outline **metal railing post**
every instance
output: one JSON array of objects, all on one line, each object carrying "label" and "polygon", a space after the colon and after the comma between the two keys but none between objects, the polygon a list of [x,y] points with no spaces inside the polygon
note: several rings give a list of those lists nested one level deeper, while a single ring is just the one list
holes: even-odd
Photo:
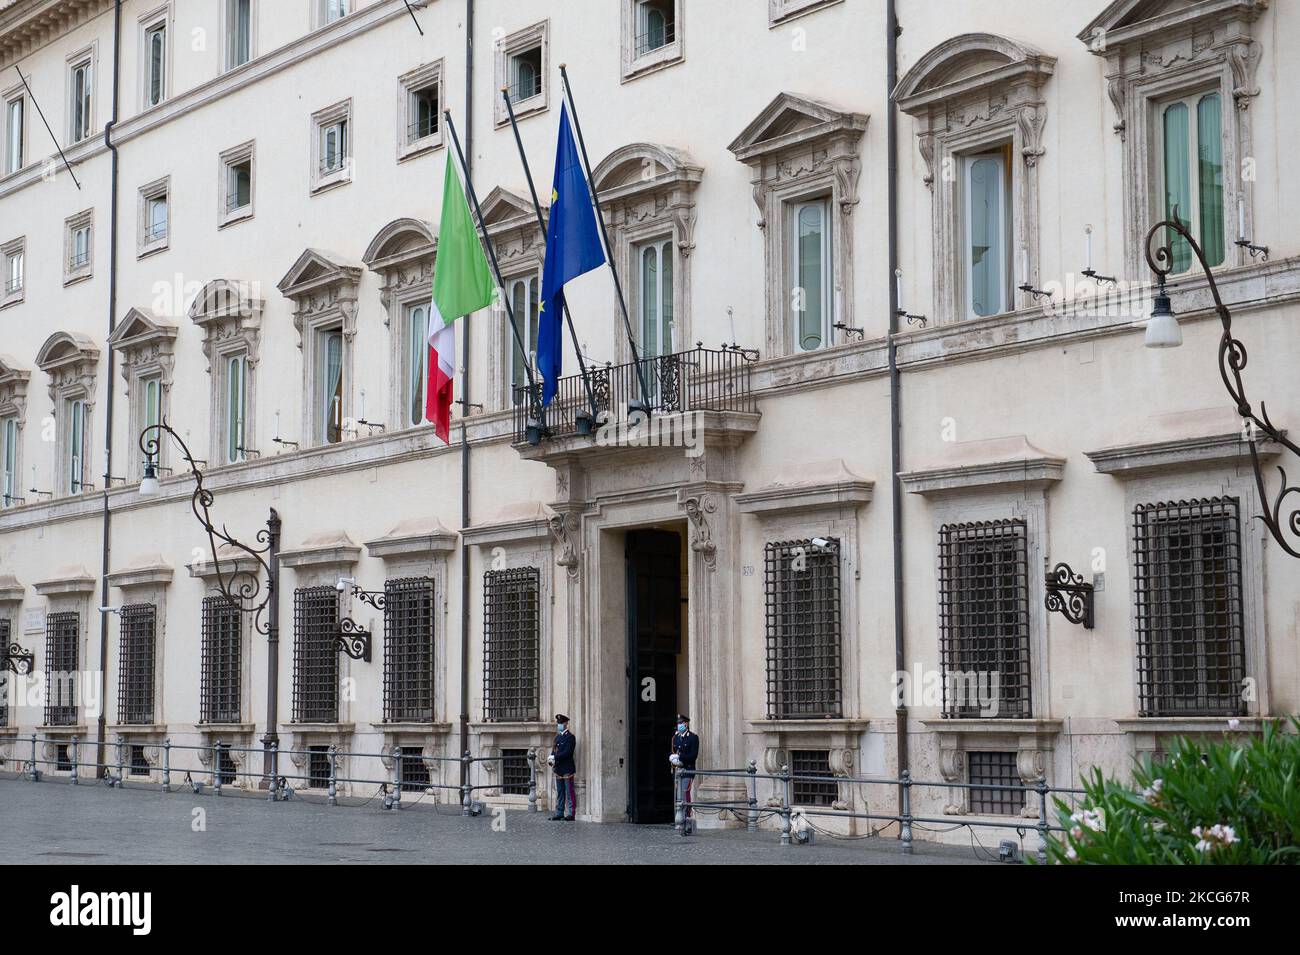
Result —
[{"label": "metal railing post", "polygon": [[79,739],[75,734],[71,740],[71,753],[72,781],[73,786],[79,784],[78,762],[79,758]]},{"label": "metal railing post", "polygon": [[37,756],[37,736],[34,732],[31,737],[31,746],[30,779],[34,782],[40,781],[40,776],[38,771]]},{"label": "metal railing post", "polygon": [[328,752],[329,766],[328,797],[328,805],[333,806],[337,806],[337,760],[336,754],[337,746],[331,745]]},{"label": "metal railing post", "polygon": [[170,738],[166,738],[163,743],[163,780],[162,787],[164,793],[171,793],[170,778],[170,753],[171,745]]},{"label": "metal railing post", "polygon": [[748,782],[748,809],[746,827],[746,832],[758,832],[758,819],[757,780],[757,761],[752,759],[748,762],[747,771],[749,775]]},{"label": "metal railing post", "polygon": [[462,763],[462,773],[464,781],[462,788],[462,816],[470,816],[471,797],[472,793],[471,776],[472,765],[470,753],[467,749],[462,755],[461,759]]},{"label": "metal railing post", "polygon": [[393,749],[393,794],[392,809],[401,809],[402,781],[403,777],[402,772],[404,755],[400,746],[395,745]]},{"label": "metal railing post", "polygon": [[278,790],[278,783],[279,779],[278,768],[278,741],[273,740],[270,745],[270,779],[268,789],[268,797],[270,801],[277,801],[279,797]]},{"label": "metal railing post", "polygon": [[527,754],[529,773],[528,811],[534,813],[538,811],[537,774],[536,759],[537,761],[536,749],[530,748]]},{"label": "metal railing post", "polygon": [[903,854],[908,855],[913,854],[913,840],[911,802],[912,782],[910,770],[905,768],[901,774],[901,788],[900,847]]},{"label": "metal railing post", "polygon": [[213,796],[221,797],[221,792],[222,778],[220,770],[221,756],[221,742],[215,738],[212,745],[212,780]]},{"label": "metal railing post", "polygon": [[781,769],[782,781],[782,794],[780,841],[781,846],[789,846],[791,842],[791,810],[792,784],[790,770],[788,764],[783,764]]},{"label": "metal railing post", "polygon": [[113,782],[113,786],[121,789],[124,785],[124,760],[125,738],[123,734],[119,734],[117,741],[117,774],[116,778]]},{"label": "metal railing post", "polygon": [[680,833],[684,834],[685,826],[685,816],[683,800],[681,766],[673,766],[674,799],[674,829]]},{"label": "metal railing post", "polygon": [[1039,864],[1047,864],[1047,844],[1049,825],[1048,819],[1047,796],[1048,789],[1046,783],[1045,774],[1041,774],[1035,786],[1039,799],[1039,819],[1037,827],[1040,841],[1037,853]]}]

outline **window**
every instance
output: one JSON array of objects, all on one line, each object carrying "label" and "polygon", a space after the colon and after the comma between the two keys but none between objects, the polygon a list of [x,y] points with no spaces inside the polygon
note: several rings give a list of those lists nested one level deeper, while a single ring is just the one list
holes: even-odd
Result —
[{"label": "window", "polygon": [[201,723],[239,723],[241,713],[241,652],[242,628],[239,607],[223,595],[205,597],[202,604],[201,637],[201,663],[200,686]]},{"label": "window", "polygon": [[1011,145],[1007,143],[993,150],[961,157],[963,203],[963,270],[967,314],[971,316],[989,316],[1012,309],[1011,220],[1010,155]]},{"label": "window", "polygon": [[674,0],[639,0],[636,7],[637,31],[635,48],[637,57],[675,42],[676,17]]},{"label": "window", "polygon": [[87,210],[65,220],[65,249],[64,282],[68,284],[89,277],[92,272],[93,228],[93,210]]},{"label": "window", "polygon": [[329,752],[329,747],[324,745],[312,745],[307,748],[309,753],[308,766],[308,777],[307,784],[308,788],[327,789],[332,775],[332,762]]},{"label": "window", "polygon": [[120,644],[118,667],[118,722],[124,725],[152,724],[154,714],[154,671],[156,632],[156,607],[152,604],[133,604],[122,607],[120,613]]},{"label": "window", "polygon": [[[0,668],[0,728],[8,726],[8,714],[9,682],[8,671]],[[8,619],[0,618],[0,660],[7,660],[11,634],[11,625]]]},{"label": "window", "polygon": [[432,150],[442,144],[441,129],[442,78],[443,60],[424,64],[400,76],[398,80],[398,161]]},{"label": "window", "polygon": [[768,719],[838,718],[841,710],[841,601],[839,540],[831,539],[824,545],[814,546],[812,539],[767,543],[765,552],[766,645]]},{"label": "window", "polygon": [[343,436],[343,335],[339,328],[317,331],[318,345],[316,351],[318,363],[315,392],[317,429],[316,444],[329,444],[342,442]]},{"label": "window", "polygon": [[86,407],[83,399],[65,399],[64,408],[67,422],[64,429],[66,470],[64,492],[70,494],[78,494],[94,488],[85,482],[86,470]]},{"label": "window", "polygon": [[5,104],[4,121],[4,171],[6,175],[18,172],[25,164],[25,98],[20,96],[8,100]]},{"label": "window", "polygon": [[[1174,218],[1175,207],[1181,222],[1191,230],[1211,267],[1223,264],[1225,255],[1223,133],[1223,120],[1220,94],[1216,91],[1181,98],[1161,105],[1161,162],[1165,218]],[[1184,272],[1192,265],[1192,252],[1185,240],[1174,236],[1172,273]]]},{"label": "window", "polygon": [[[797,779],[792,782],[793,804],[801,806],[832,806],[838,798],[838,784],[834,782],[808,779],[802,780]],[[795,776],[817,776],[828,777],[832,775],[829,760],[829,750],[791,750],[790,755],[790,773]]]},{"label": "window", "polygon": [[220,744],[218,752],[218,771],[221,785],[235,785],[238,780],[238,767],[230,753],[230,744]]},{"label": "window", "polygon": [[169,202],[170,181],[168,176],[142,187],[139,191],[139,223],[138,256],[142,256],[166,249],[169,243],[170,231]]},{"label": "window", "polygon": [[314,136],[312,181],[314,192],[350,181],[352,148],[351,100],[324,109],[313,115]]},{"label": "window", "polygon": [[225,9],[226,26],[225,31],[225,61],[227,70],[235,68],[249,62],[252,56],[252,0],[226,0]]},{"label": "window", "polygon": [[46,618],[46,691],[45,724],[49,726],[76,726],[77,715],[76,686],[79,663],[80,618],[76,611],[50,612]]},{"label": "window", "polygon": [[[495,73],[497,89],[506,88],[517,119],[543,112],[549,108],[549,48],[548,41],[549,21],[543,21],[504,37],[496,44]],[[496,126],[508,125],[509,117],[502,98],[497,95],[495,118]]]},{"label": "window", "polygon": [[1212,498],[1200,500],[1140,505],[1134,510],[1134,562],[1139,695],[1141,716],[1237,716],[1246,713],[1241,689],[1246,675],[1239,507],[1237,498]]},{"label": "window", "polygon": [[338,684],[339,668],[336,638],[339,631],[338,591],[332,586],[296,589],[294,595],[294,635],[293,718],[295,722],[333,723],[338,721]]},{"label": "window", "polygon": [[683,57],[680,24],[681,13],[679,0],[622,0],[622,81],[624,82],[682,61]]},{"label": "window", "polygon": [[254,162],[254,143],[249,142],[221,153],[219,165],[221,205],[219,212],[219,222],[221,226],[251,217],[253,213]]},{"label": "window", "polygon": [[167,36],[167,23],[164,19],[150,23],[144,28],[142,66],[144,71],[143,78],[143,107],[147,109],[158,105],[166,98],[167,60],[168,55]]},{"label": "window", "polygon": [[823,199],[793,203],[790,207],[791,236],[790,299],[795,319],[794,337],[798,351],[808,351],[823,347],[831,342],[833,317],[832,237],[829,200]]},{"label": "window", "polygon": [[384,722],[433,722],[434,715],[434,588],[432,579],[416,577],[388,580],[385,585],[384,632]]},{"label": "window", "polygon": [[[507,292],[520,340],[528,350],[528,364],[536,371],[536,359],[539,331],[539,279],[535,273],[525,277],[507,280]],[[523,399],[528,378],[528,371],[514,335],[509,326],[510,314],[503,314],[503,320],[506,324],[505,346],[508,350],[511,370],[510,389],[511,400],[518,405]]]},{"label": "window", "polygon": [[407,426],[415,426],[425,423],[426,395],[429,369],[428,364],[429,345],[427,340],[430,309],[429,304],[408,305],[406,322],[407,334],[406,367]]},{"label": "window", "polygon": [[405,746],[400,748],[402,758],[399,777],[401,790],[408,792],[422,792],[429,787],[431,780],[428,766],[424,760],[422,748],[418,746]]},{"label": "window", "polygon": [[0,298],[0,305],[14,304],[23,300],[25,289],[25,238],[20,238],[0,246],[0,260],[3,264],[3,294]]},{"label": "window", "polygon": [[507,748],[501,750],[502,780],[501,791],[503,795],[528,795],[530,788],[530,775],[527,749]]},{"label": "window", "polygon": [[945,717],[964,718],[984,717],[1031,718],[1031,705],[1029,657],[1029,609],[1026,522],[1022,519],[943,525],[939,533],[940,643]]},{"label": "window", "polygon": [[539,713],[540,655],[540,572],[535,566],[515,569],[486,571],[484,577],[484,635],[483,684],[484,716],[486,721],[536,721]]},{"label": "window", "polygon": [[71,65],[69,111],[70,122],[69,139],[72,144],[78,143],[92,134],[93,114],[93,58],[89,57],[75,62]]},{"label": "window", "polygon": [[650,358],[673,353],[673,286],[674,260],[672,239],[664,238],[635,246],[635,253],[638,264],[638,300],[640,324],[639,346],[641,357]]},{"label": "window", "polygon": [[0,507],[10,507],[22,497],[20,493],[18,467],[18,422],[16,417],[11,416],[0,419]]},{"label": "window", "polygon": [[317,23],[317,27],[326,25],[347,16],[349,12],[349,5],[348,0],[315,0]]},{"label": "window", "polygon": [[1006,815],[1017,815],[1025,808],[1025,797],[1024,784],[1018,772],[1015,752],[983,751],[976,750],[967,752],[969,772],[969,782],[972,787],[1015,787],[1011,788],[970,788],[969,793],[970,811],[975,814]]},{"label": "window", "polygon": [[225,361],[223,411],[224,415],[223,428],[225,439],[225,463],[236,463],[246,459],[246,421],[248,370],[247,355],[230,355]]},{"label": "window", "polygon": [[161,412],[162,402],[162,382],[160,376],[154,375],[137,379],[134,383],[135,387],[139,388],[139,398],[137,406],[138,419],[136,423],[135,434],[139,435],[149,428],[161,424],[162,416]]}]

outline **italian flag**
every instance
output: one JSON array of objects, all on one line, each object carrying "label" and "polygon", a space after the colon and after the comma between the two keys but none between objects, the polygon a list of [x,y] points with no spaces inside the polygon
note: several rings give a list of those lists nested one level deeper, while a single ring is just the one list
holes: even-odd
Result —
[{"label": "italian flag", "polygon": [[426,399],[426,417],[434,423],[435,434],[449,444],[450,413],[454,390],[453,382],[456,363],[455,320],[490,305],[493,299],[494,283],[467,200],[449,154],[445,169],[443,197],[432,288],[432,305],[428,329],[429,369]]}]

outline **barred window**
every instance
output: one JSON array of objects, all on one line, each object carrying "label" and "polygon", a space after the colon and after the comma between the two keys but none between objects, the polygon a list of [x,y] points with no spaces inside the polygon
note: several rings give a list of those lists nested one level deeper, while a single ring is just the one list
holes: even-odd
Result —
[{"label": "barred window", "polygon": [[1028,718],[1032,716],[1029,635],[1029,610],[1026,523],[1021,518],[998,521],[945,525],[940,529],[939,555],[941,664],[943,673],[943,716],[955,718],[991,717]]},{"label": "barred window", "polygon": [[[8,720],[9,676],[7,670],[0,665],[0,727],[7,726]],[[7,660],[10,641],[11,625],[9,619],[0,619],[0,663]]]},{"label": "barred window", "polygon": [[384,722],[432,722],[434,718],[434,584],[429,578],[401,578],[387,581],[385,585],[384,630]]},{"label": "barred window", "polygon": [[152,604],[134,604],[121,607],[118,673],[118,722],[123,725],[152,723],[154,712],[154,671],[156,632],[156,607]]},{"label": "barred window", "polygon": [[294,652],[293,709],[295,722],[333,723],[338,721],[338,653],[336,639],[339,632],[338,592],[332,585],[294,590]]},{"label": "barred window", "polygon": [[79,662],[80,619],[78,612],[49,612],[46,619],[46,689],[45,724],[51,726],[75,726],[77,718],[76,685]]},{"label": "barred window", "polygon": [[1139,697],[1141,716],[1243,716],[1246,709],[1241,690],[1245,674],[1242,573],[1238,499],[1212,498],[1203,500],[1139,505],[1134,512],[1134,561]]},{"label": "barred window", "polygon": [[501,791],[503,795],[527,795],[529,791],[529,768],[526,749],[502,749],[502,784]]},{"label": "barred window", "polygon": [[[792,796],[794,805],[807,806],[831,806],[838,798],[838,785],[835,781],[825,780],[795,779],[792,783]],[[791,750],[790,755],[790,771],[793,776],[817,776],[828,777],[832,775],[829,763],[829,750]]]},{"label": "barred window", "polygon": [[222,744],[218,750],[218,772],[222,786],[236,784],[238,777],[238,768],[233,758],[230,754],[230,744]]},{"label": "barred window", "polygon": [[540,672],[540,573],[536,566],[516,569],[487,571],[484,576],[485,621],[483,675],[485,720],[490,721],[533,721],[538,719]]},{"label": "barred window", "polygon": [[[1016,752],[971,751],[966,754],[969,774],[969,783],[973,786],[1002,787],[1024,787],[1016,766]],[[1020,813],[1025,805],[1025,792],[1023,788],[970,788],[970,812],[977,814],[993,814],[1012,815]]]},{"label": "barred window", "polygon": [[70,773],[75,769],[70,756],[71,748],[68,744],[56,744],[55,753],[55,769],[59,772],[66,772]]},{"label": "barred window", "polygon": [[768,719],[835,718],[841,716],[841,592],[839,539],[811,540],[768,542],[765,551],[767,702]]},{"label": "barred window", "polygon": [[331,763],[328,745],[310,745],[308,749],[308,777],[307,784],[308,788],[328,789],[331,772]]},{"label": "barred window", "polygon": [[431,785],[429,766],[424,762],[422,746],[406,746],[401,748],[402,758],[401,763],[400,786],[402,791],[409,791],[422,792]]},{"label": "barred window", "polygon": [[242,620],[239,607],[222,594],[205,597],[202,603],[201,690],[201,723],[236,723],[240,721],[241,703],[240,666],[241,660]]},{"label": "barred window", "polygon": [[148,776],[152,770],[146,754],[145,745],[133,744],[130,748],[129,776]]}]

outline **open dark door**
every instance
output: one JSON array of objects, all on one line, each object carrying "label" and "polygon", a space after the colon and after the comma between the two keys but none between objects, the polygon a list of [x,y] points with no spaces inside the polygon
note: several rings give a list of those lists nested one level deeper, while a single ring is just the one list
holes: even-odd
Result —
[{"label": "open dark door", "polygon": [[680,538],[675,532],[645,530],[628,532],[626,551],[627,578],[628,638],[629,819],[635,823],[670,823],[673,818],[673,788],[668,757],[678,709],[677,686],[677,658],[681,651]]}]

